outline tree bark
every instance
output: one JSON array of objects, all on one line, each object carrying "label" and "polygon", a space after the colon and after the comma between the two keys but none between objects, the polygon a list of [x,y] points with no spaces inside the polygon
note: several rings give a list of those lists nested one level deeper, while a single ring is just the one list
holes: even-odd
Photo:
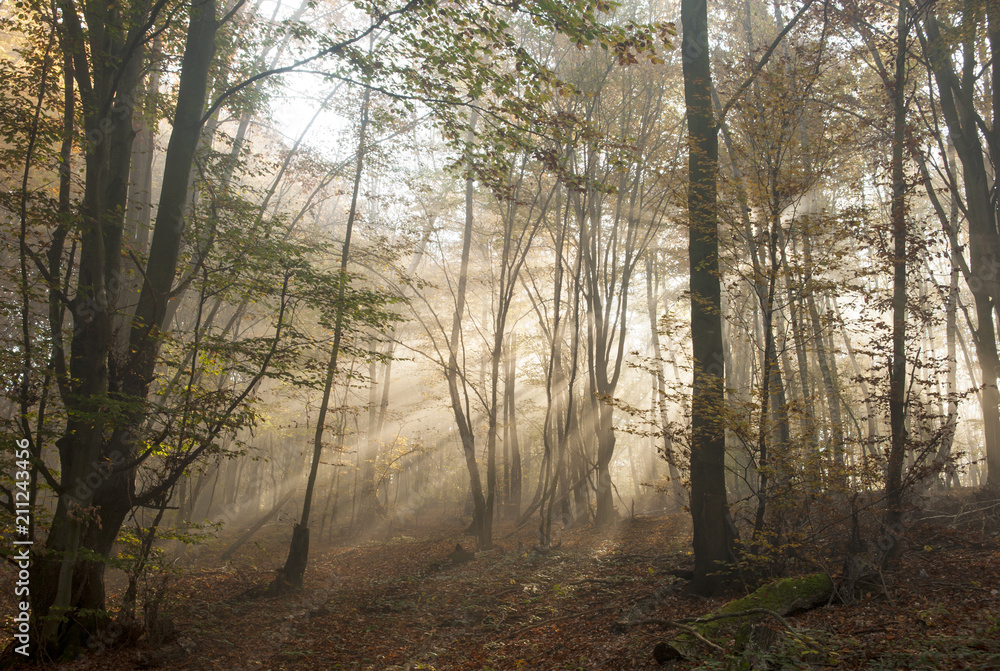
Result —
[{"label": "tree bark", "polygon": [[[907,76],[907,45],[908,27],[906,7],[902,0],[898,5],[894,87],[890,94],[893,100],[893,128],[891,165],[892,197],[891,218],[894,245],[892,263],[894,271],[892,306],[893,323],[892,332],[893,349],[890,374],[890,394],[889,403],[891,436],[886,475],[886,529],[895,534],[902,518],[902,471],[907,439],[905,423],[906,405],[906,363],[907,221],[906,187],[903,162],[906,116],[905,88]],[[899,542],[892,542],[884,558],[898,556]]]},{"label": "tree bark", "polygon": [[[123,420],[110,424],[108,409],[122,399],[144,404],[160,346],[158,334],[175,272],[183,229],[181,205],[186,199],[189,174],[199,136],[216,29],[214,0],[195,0],[192,4],[172,132],[168,147],[161,197],[143,287],[130,337],[129,360],[111,359],[113,299],[117,289],[132,137],[132,96],[144,54],[142,48],[125,51],[126,39],[142,40],[150,4],[133,6],[124,24],[116,6],[89,5],[86,18],[91,44],[92,68],[87,61],[80,18],[72,7],[63,6],[64,48],[73,54],[74,70],[90,132],[81,227],[80,268],[73,307],[76,328],[71,343],[70,383],[64,401],[72,417],[58,442],[63,486],[44,553],[36,565],[36,583],[45,587],[33,592],[35,617],[46,618],[38,643],[53,654],[68,652],[81,643],[81,620],[99,620],[104,607],[104,561],[78,559],[80,547],[106,558],[133,502],[135,483],[136,438],[130,427],[140,411],[128,409]],[[94,523],[81,513],[93,505],[99,519]],[[70,622],[60,616],[82,611],[88,614]]]},{"label": "tree bark", "polygon": [[682,0],[682,61],[688,134],[688,170],[689,258],[693,372],[691,436],[691,504],[695,573],[691,589],[706,596],[717,593],[725,582],[724,569],[731,561],[730,550],[734,540],[731,531],[725,482],[725,428],[722,419],[725,402],[723,382],[725,377],[722,337],[721,292],[718,251],[717,172],[718,166],[718,135],[711,104],[711,83],[706,0]]},{"label": "tree bark", "polygon": [[[928,63],[936,80],[941,112],[961,163],[965,201],[965,212],[969,228],[968,248],[970,253],[966,282],[975,299],[978,323],[975,344],[983,375],[982,384],[983,420],[988,473],[987,485],[994,489],[1000,476],[1000,393],[997,389],[997,379],[1000,369],[993,312],[1000,299],[1000,233],[997,228],[996,208],[992,204],[993,191],[986,168],[987,160],[994,165],[1000,164],[1000,143],[994,142],[986,149],[981,141],[976,101],[979,64],[977,57],[977,34],[982,22],[978,6],[971,1],[963,4],[962,52],[963,56],[961,76],[955,70],[954,47],[943,38],[933,10],[922,19],[926,37],[925,51],[929,53]],[[991,56],[990,82],[993,98],[993,128],[995,133],[1000,113],[996,105],[1000,83],[1000,9],[991,1],[986,3],[987,25]],[[958,184],[952,184],[954,195],[959,193]]]},{"label": "tree bark", "polygon": [[345,318],[345,298],[348,281],[347,271],[353,227],[357,211],[357,205],[366,149],[369,112],[370,89],[365,86],[361,107],[357,161],[350,207],[347,220],[340,265],[340,279],[337,298],[333,340],[313,444],[313,450],[300,520],[294,527],[287,560],[272,585],[272,591],[278,593],[293,589],[301,589],[308,560],[309,540],[309,518],[322,451],[325,426],[333,384],[338,370],[338,362]]},{"label": "tree bark", "polygon": [[[449,358],[445,372],[453,412],[458,426],[464,457],[469,474],[474,517],[468,531],[476,536],[479,549],[486,550],[492,547],[492,519],[487,519],[487,502],[483,492],[482,482],[476,455],[475,442],[467,393],[464,397],[459,388],[458,352],[461,341],[461,329],[466,307],[469,264],[473,231],[474,215],[473,205],[474,183],[470,165],[465,187],[465,216],[462,253],[455,307],[449,344]],[[472,111],[467,139],[470,144],[474,138],[474,131],[478,118],[478,112]],[[462,375],[462,386],[466,380]]]}]

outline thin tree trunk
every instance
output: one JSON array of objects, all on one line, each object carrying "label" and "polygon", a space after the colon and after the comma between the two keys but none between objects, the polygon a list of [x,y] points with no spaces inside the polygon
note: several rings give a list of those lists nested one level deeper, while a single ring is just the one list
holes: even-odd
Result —
[{"label": "thin tree trunk", "polygon": [[[894,88],[890,93],[893,99],[893,129],[891,175],[892,181],[892,205],[891,212],[894,247],[893,260],[894,275],[892,305],[893,320],[892,335],[893,350],[890,377],[890,396],[889,400],[891,437],[886,476],[886,526],[890,533],[895,534],[902,518],[902,471],[907,439],[905,425],[906,403],[906,362],[907,222],[906,187],[903,162],[906,115],[905,88],[907,75],[906,54],[908,27],[905,4],[901,0],[898,6]],[[891,542],[884,556],[885,560],[899,555],[900,543]]]},{"label": "thin tree trunk", "polygon": [[[781,236],[779,211],[772,211],[767,232],[768,268],[766,272],[766,284],[756,279],[762,276],[762,263],[754,263],[760,270],[756,272],[755,287],[761,311],[761,326],[764,343],[761,371],[761,415],[758,436],[758,502],[755,515],[754,534],[758,538],[763,531],[768,497],[769,481],[787,468],[787,450],[790,440],[787,412],[787,402],[777,354],[774,320],[778,265],[778,244]],[[756,262],[757,257],[755,248],[750,250]],[[776,177],[772,177],[772,184],[776,184]],[[772,448],[776,454],[771,454]]]},{"label": "thin tree trunk", "polygon": [[835,296],[830,296],[831,301],[835,315],[840,327],[845,348],[852,366],[855,376],[855,380],[859,383],[864,400],[866,413],[867,435],[865,444],[872,455],[877,455],[881,452],[878,448],[878,444],[881,439],[878,426],[878,420],[873,404],[872,395],[868,384],[864,377],[864,373],[858,361],[847,330],[846,324],[843,319]]},{"label": "thin tree trunk", "polygon": [[947,362],[946,381],[947,415],[939,449],[935,459],[936,465],[944,470],[943,484],[946,489],[958,485],[957,471],[950,459],[958,421],[957,356],[956,340],[958,335],[957,322],[957,307],[959,292],[959,282],[960,268],[956,257],[958,245],[957,241],[958,209],[956,200],[952,197],[951,202],[950,225],[948,233],[950,240],[953,236],[957,239],[951,240],[951,258],[952,264],[949,288],[946,301],[946,334]]},{"label": "thin tree trunk", "polygon": [[[456,419],[466,464],[469,474],[474,516],[469,531],[476,536],[480,549],[490,549],[492,542],[492,520],[486,520],[487,501],[484,495],[479,468],[476,458],[475,439],[471,424],[471,415],[467,395],[463,396],[459,388],[458,353],[461,341],[461,328],[466,308],[466,296],[470,255],[473,231],[474,215],[473,204],[474,182],[471,173],[466,177],[465,202],[465,221],[461,262],[451,334],[449,344],[449,359],[445,371],[453,413]],[[474,131],[478,118],[478,112],[472,111],[467,141],[471,144],[475,136]]]},{"label": "thin tree trunk", "polygon": [[839,390],[835,384],[833,367],[835,364],[828,355],[828,350],[819,313],[816,307],[815,298],[811,295],[806,298],[807,307],[812,325],[816,353],[827,400],[827,405],[830,421],[831,444],[833,455],[833,462],[830,467],[835,473],[831,474],[833,484],[842,491],[846,483],[844,479],[844,448],[845,444]]},{"label": "thin tree trunk", "polygon": [[290,589],[298,589],[302,587],[304,575],[308,560],[309,542],[309,520],[313,496],[323,445],[325,425],[333,384],[338,368],[338,361],[344,325],[346,287],[348,282],[347,269],[353,228],[364,165],[369,115],[370,88],[365,87],[362,101],[356,169],[341,258],[339,283],[333,339],[333,343],[327,368],[323,394],[319,410],[313,444],[313,450],[300,520],[294,527],[288,556],[284,565],[272,585],[272,591],[280,593]]},{"label": "thin tree trunk", "polygon": [[522,464],[518,432],[516,400],[517,342],[512,333],[507,350],[507,365],[505,383],[505,445],[509,445],[509,469],[505,475],[508,483],[508,504],[510,508],[512,518],[517,519],[520,515],[522,492]]},{"label": "thin tree trunk", "polygon": [[[811,391],[809,361],[801,294],[808,290],[804,282],[804,278],[800,278],[801,286],[796,290],[792,283],[793,273],[783,248],[783,258],[785,290],[789,307],[793,342],[795,348],[800,388],[803,400],[802,427],[801,425],[802,439],[806,446],[808,460],[815,461],[818,469],[818,438],[816,429],[814,401]],[[797,235],[793,231],[790,236],[793,253],[795,253]],[[816,487],[819,483],[819,478],[815,477]],[[807,470],[813,470],[808,463]]]},{"label": "thin tree trunk", "polygon": [[[647,304],[647,312],[650,320],[652,356],[654,363],[652,399],[652,409],[658,416],[663,458],[667,462],[675,503],[682,506],[686,498],[670,434],[669,420],[666,395],[666,385],[662,352],[659,335],[658,319],[659,275],[655,272],[652,258],[656,253],[652,249],[646,255],[645,265]],[[654,288],[654,272],[658,278]]]}]

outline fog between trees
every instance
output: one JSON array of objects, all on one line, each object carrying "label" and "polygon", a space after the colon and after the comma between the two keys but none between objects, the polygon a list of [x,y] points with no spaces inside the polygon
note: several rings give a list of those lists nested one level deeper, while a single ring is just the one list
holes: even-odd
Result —
[{"label": "fog between trees", "polygon": [[[83,633],[106,622],[105,577],[109,563],[131,577],[122,610],[137,618],[139,575],[165,557],[192,562],[203,534],[229,534],[235,553],[264,524],[288,528],[291,548],[273,590],[300,588],[312,544],[446,521],[466,526],[479,550],[491,548],[499,524],[531,525],[546,548],[568,527],[593,524],[609,531],[621,515],[684,509],[694,515],[695,589],[711,595],[727,582],[715,563],[782,552],[806,534],[811,504],[850,508],[863,500],[892,526],[912,496],[939,488],[994,486],[1000,470],[1000,403],[994,315],[1000,291],[995,169],[1000,154],[996,2],[910,4],[702,2],[628,4],[443,2],[258,4],[137,0],[120,4],[27,1],[3,8],[0,126],[3,137],[3,493],[7,536],[33,539],[33,642],[55,654],[80,645]],[[18,488],[32,501],[31,528],[16,528]],[[27,478],[17,481],[16,441],[28,441]]]}]

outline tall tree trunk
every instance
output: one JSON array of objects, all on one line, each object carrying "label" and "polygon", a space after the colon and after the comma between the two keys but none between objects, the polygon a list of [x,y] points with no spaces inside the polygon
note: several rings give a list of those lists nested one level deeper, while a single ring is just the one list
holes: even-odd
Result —
[{"label": "tall tree trunk", "polygon": [[[790,443],[786,396],[778,358],[774,323],[777,275],[780,270],[778,263],[779,241],[782,237],[780,227],[780,212],[775,209],[771,214],[767,234],[768,267],[762,272],[764,264],[756,262],[757,254],[756,249],[750,249],[757,267],[755,287],[761,311],[761,325],[764,342],[762,367],[761,412],[758,440],[758,502],[755,515],[754,533],[757,537],[763,531],[770,479],[787,469],[787,450]],[[772,175],[772,190],[776,189],[777,175]],[[776,196],[773,201],[776,208],[777,200]],[[765,276],[767,281],[760,281]]]},{"label": "tall tree trunk", "polygon": [[[381,433],[381,410],[378,393],[379,389],[377,382],[378,362],[373,359],[369,365],[369,383],[368,418],[364,451],[359,450],[358,457],[360,464],[358,465],[360,482],[357,505],[357,520],[359,529],[364,530],[377,520],[385,516],[385,511],[378,500],[376,491],[375,472],[380,449]],[[383,368],[383,378],[382,387],[388,386],[391,368],[388,361]]]},{"label": "tall tree trunk", "polygon": [[822,324],[814,296],[810,295],[806,299],[806,306],[811,320],[817,358],[825,391],[830,422],[830,440],[832,451],[831,480],[836,488],[842,488],[846,485],[844,469],[844,452],[845,444],[840,401],[840,393],[835,381],[835,361],[829,356]]},{"label": "tall tree trunk", "polygon": [[[908,25],[905,4],[901,0],[898,6],[894,88],[890,93],[893,99],[893,130],[891,168],[892,192],[891,220],[893,235],[893,265],[894,273],[892,307],[893,320],[892,335],[893,350],[890,374],[890,395],[889,402],[891,435],[890,450],[887,461],[886,484],[886,527],[890,534],[898,534],[898,527],[902,518],[902,471],[907,439],[905,424],[906,404],[906,362],[907,226],[906,187],[903,162],[905,136],[906,110],[905,90],[907,75],[907,45]],[[891,542],[884,558],[898,556],[899,542]]]},{"label": "tall tree trunk", "polygon": [[[35,616],[44,622],[38,644],[58,654],[80,643],[81,627],[62,618],[74,611],[86,613],[84,619],[91,620],[104,609],[104,562],[77,558],[81,547],[101,557],[108,557],[120,527],[133,504],[137,439],[131,428],[135,417],[129,416],[110,427],[108,420],[109,392],[142,403],[146,399],[159,348],[159,335],[175,273],[183,228],[181,205],[186,198],[190,170],[201,129],[209,68],[214,55],[217,24],[214,0],[193,0],[171,137],[168,145],[161,195],[143,286],[130,336],[131,357],[127,363],[108,357],[112,349],[112,299],[118,282],[132,134],[132,94],[138,80],[144,50],[134,49],[126,62],[116,61],[112,52],[125,46],[91,42],[93,70],[88,70],[80,18],[73,9],[64,9],[65,48],[73,54],[74,70],[81,92],[88,129],[108,129],[99,137],[90,137],[82,218],[80,268],[75,300],[76,327],[71,344],[70,387],[64,400],[71,414],[64,435],[57,441],[64,485],[46,544],[46,553],[39,558],[35,583],[45,587],[33,592]],[[149,4],[131,7],[132,32],[115,23],[120,19],[114,6],[94,5],[86,17],[92,38],[126,39],[129,35],[141,40]],[[96,524],[76,512],[93,506],[99,512]],[[111,113],[118,115],[108,127]]]},{"label": "tall tree trunk", "polygon": [[957,201],[952,197],[951,202],[950,224],[948,233],[951,244],[951,266],[949,289],[946,300],[946,337],[947,359],[946,384],[947,414],[940,447],[935,458],[936,465],[944,470],[943,484],[946,489],[958,485],[957,473],[954,464],[950,461],[958,420],[957,371],[957,308],[959,289],[960,266],[956,257],[958,247],[957,240],[958,214]]},{"label": "tall tree trunk", "polygon": [[[815,422],[815,409],[810,384],[810,374],[808,358],[807,340],[805,336],[805,331],[802,301],[792,283],[793,273],[786,256],[783,260],[785,289],[790,313],[793,345],[795,349],[799,380],[803,403],[801,426],[802,440],[805,444],[809,460],[818,460],[818,439]],[[790,235],[794,251],[796,237],[794,233]],[[798,291],[806,291],[805,287],[801,285]]]},{"label": "tall tree trunk", "polygon": [[505,400],[504,404],[505,414],[505,445],[509,446],[509,468],[505,475],[507,479],[508,503],[512,518],[517,519],[520,515],[522,492],[522,463],[518,432],[516,400],[517,341],[513,334],[508,339],[506,372],[505,381]]},{"label": "tall tree trunk", "polygon": [[721,419],[725,402],[723,382],[725,378],[722,336],[721,287],[719,272],[717,192],[718,139],[711,101],[711,83],[706,0],[682,0],[682,58],[688,133],[688,170],[689,258],[693,370],[691,466],[691,504],[695,573],[691,588],[699,594],[715,594],[724,582],[724,567],[731,562],[730,550],[734,540],[731,531],[725,482],[725,428]]},{"label": "tall tree trunk", "polygon": [[[668,466],[674,503],[679,506],[683,506],[686,498],[670,435],[663,356],[660,342],[658,321],[659,285],[659,274],[655,272],[653,259],[656,254],[656,250],[650,250],[645,256],[646,289],[647,297],[647,312],[650,320],[652,356],[654,363],[652,401],[653,409],[660,423],[660,436],[662,440],[662,455]],[[652,281],[655,273],[658,282]]]},{"label": "tall tree trunk", "polygon": [[[986,166],[1000,164],[1000,143],[994,142],[986,149],[980,137],[980,120],[977,110],[980,63],[977,57],[977,34],[982,24],[981,5],[970,0],[963,4],[961,76],[955,70],[954,47],[942,36],[933,9],[924,16],[923,26],[926,30],[928,61],[937,84],[941,113],[961,163],[965,200],[965,212],[969,228],[969,263],[962,266],[966,281],[975,299],[978,323],[975,344],[983,376],[982,383],[983,420],[989,487],[996,487],[1000,474],[1000,393],[997,389],[997,377],[1000,371],[993,311],[1000,302],[1000,233],[997,228],[997,217],[992,188]],[[992,0],[986,3],[988,34],[991,54],[990,87],[993,95],[992,126],[994,134],[1000,114],[997,104],[1000,86],[1000,10]],[[953,193],[959,193],[959,186],[953,182]]]},{"label": "tall tree trunk", "polygon": [[[460,348],[462,323],[466,309],[466,297],[474,218],[474,180],[469,165],[465,191],[465,219],[461,262],[451,334],[449,344],[449,358],[445,373],[448,385],[452,409],[458,427],[467,468],[469,473],[473,511],[473,519],[468,531],[476,536],[480,549],[490,549],[492,544],[492,520],[486,520],[487,501],[484,495],[479,468],[476,458],[475,437],[472,428],[472,419],[467,394],[463,395],[459,388],[458,352]],[[478,112],[472,111],[467,139],[471,145],[475,137],[474,131],[478,118]]]},{"label": "tall tree trunk", "polygon": [[302,587],[305,570],[308,562],[309,540],[309,518],[322,450],[326,419],[334,380],[337,372],[341,341],[344,329],[346,288],[348,283],[347,269],[352,235],[365,158],[369,115],[370,88],[365,87],[361,107],[357,161],[350,207],[347,220],[340,265],[340,272],[332,348],[327,368],[323,394],[317,420],[313,449],[302,511],[299,523],[294,526],[288,557],[272,586],[272,590],[279,593],[291,589],[298,589]]}]

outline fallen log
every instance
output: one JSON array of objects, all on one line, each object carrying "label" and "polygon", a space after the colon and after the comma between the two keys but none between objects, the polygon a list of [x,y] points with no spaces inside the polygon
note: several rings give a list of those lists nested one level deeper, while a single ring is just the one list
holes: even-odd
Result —
[{"label": "fallen log", "polygon": [[[739,649],[745,648],[750,641],[751,626],[762,617],[770,616],[778,620],[785,629],[795,634],[784,617],[792,613],[817,607],[829,601],[834,589],[833,581],[827,574],[818,573],[809,575],[779,580],[763,586],[748,596],[732,601],[715,613],[704,617],[686,621],[685,631],[668,642],[660,642],[654,647],[653,656],[661,664],[674,660],[690,657],[699,646],[711,643],[711,637],[723,635],[735,637]],[[674,626],[681,626],[677,623],[664,623]]]}]

